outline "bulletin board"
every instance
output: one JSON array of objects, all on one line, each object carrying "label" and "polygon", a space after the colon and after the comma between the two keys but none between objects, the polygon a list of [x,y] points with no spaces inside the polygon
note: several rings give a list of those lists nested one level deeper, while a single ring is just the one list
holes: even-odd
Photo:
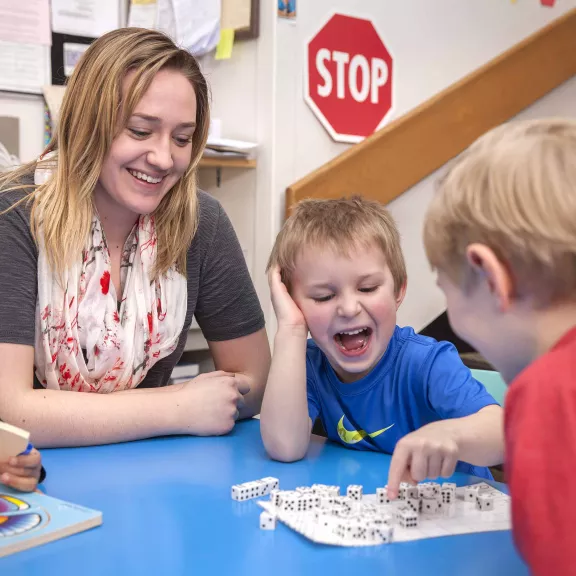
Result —
[{"label": "bulletin board", "polygon": [[258,37],[259,31],[259,8],[260,0],[222,0],[222,20],[221,27],[235,29],[235,39],[252,39]]}]

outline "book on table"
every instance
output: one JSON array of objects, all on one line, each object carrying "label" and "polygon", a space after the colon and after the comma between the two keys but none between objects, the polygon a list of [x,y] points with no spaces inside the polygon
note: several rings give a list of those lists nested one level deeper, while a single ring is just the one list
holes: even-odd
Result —
[{"label": "book on table", "polygon": [[82,532],[102,524],[102,513],[98,511],[57,499],[40,492],[22,493],[0,484],[0,557],[5,556]]}]

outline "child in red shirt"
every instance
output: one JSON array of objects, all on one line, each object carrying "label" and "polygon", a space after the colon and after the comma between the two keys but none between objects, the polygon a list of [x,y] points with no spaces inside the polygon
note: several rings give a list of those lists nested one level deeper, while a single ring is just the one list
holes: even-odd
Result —
[{"label": "child in red shirt", "polygon": [[511,491],[514,538],[521,553],[535,575],[576,575],[576,491],[571,489],[576,467],[576,120],[551,119],[508,123],[487,133],[462,154],[443,179],[426,215],[424,238],[428,258],[438,273],[438,285],[446,294],[449,319],[455,332],[484,355],[510,385],[505,405],[506,471]]}]

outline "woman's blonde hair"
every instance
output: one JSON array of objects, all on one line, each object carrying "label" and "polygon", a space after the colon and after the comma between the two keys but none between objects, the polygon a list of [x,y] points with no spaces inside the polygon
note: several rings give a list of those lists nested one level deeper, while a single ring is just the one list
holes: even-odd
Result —
[{"label": "woman's blonde hair", "polygon": [[283,282],[290,291],[292,278],[298,256],[309,247],[329,248],[338,254],[349,256],[354,249],[374,242],[382,250],[393,277],[395,292],[397,296],[408,279],[398,230],[392,217],[383,205],[377,202],[355,196],[350,198],[327,200],[306,199],[298,203],[278,235],[268,261],[267,270],[279,265]]},{"label": "woman's blonde hair", "polygon": [[[79,256],[86,243],[94,210],[92,199],[104,160],[114,139],[123,128],[158,71],[168,69],[182,73],[194,88],[197,103],[196,126],[192,141],[192,157],[187,171],[164,198],[154,213],[158,237],[157,260],[152,276],[158,277],[175,264],[183,274],[186,270],[186,253],[197,229],[197,204],[196,169],[206,142],[209,125],[209,89],[195,58],[189,53],[177,47],[169,37],[157,31],[137,28],[122,28],[108,33],[94,41],[82,57],[67,85],[56,132],[41,156],[55,151],[57,158],[55,174],[44,184],[36,187],[24,199],[32,201],[31,218],[32,232],[37,240],[40,223],[48,259],[58,276]],[[54,159],[30,162],[0,177],[0,189],[28,188],[21,182],[38,167],[54,165]],[[131,83],[123,97],[123,82],[128,72],[134,74]]]},{"label": "woman's blonde hair", "polygon": [[461,155],[443,178],[427,212],[424,229],[424,242],[428,258],[432,266],[445,272],[453,281],[460,283],[470,277],[465,251],[471,243],[485,244],[511,270],[516,280],[518,295],[528,294],[546,302],[567,297],[574,298],[576,293],[576,121],[564,119],[541,119],[539,120],[510,122],[492,130],[480,138]]}]

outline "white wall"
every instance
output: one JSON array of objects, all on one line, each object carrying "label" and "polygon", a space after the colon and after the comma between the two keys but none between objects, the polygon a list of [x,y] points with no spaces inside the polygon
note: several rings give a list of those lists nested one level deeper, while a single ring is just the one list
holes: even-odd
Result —
[{"label": "white wall", "polygon": [[[463,2],[459,0],[405,0],[395,3],[378,0],[355,2],[348,0],[317,0],[299,3],[297,21],[279,20],[277,30],[277,83],[274,194],[281,198],[276,204],[275,225],[278,230],[283,217],[285,188],[344,151],[348,145],[334,143],[303,100],[303,85],[306,42],[311,39],[334,11],[372,19],[394,59],[393,110],[386,118],[387,122],[404,114],[576,6],[576,0],[565,0],[553,8],[542,7],[537,0],[526,0],[513,4],[507,0],[483,0],[479,2]],[[399,322],[420,329],[441,312],[444,306],[424,257],[421,239],[422,219],[432,191],[433,175],[410,190],[391,204],[390,209],[398,221],[403,240],[409,275],[409,291],[399,314]],[[576,101],[576,85],[572,85],[545,99],[531,109],[531,114],[574,113],[572,102]],[[258,250],[269,250],[270,246],[259,245]],[[266,312],[273,317],[269,305]]]},{"label": "white wall", "polygon": [[[435,276],[431,271],[426,258],[422,242],[422,229],[425,212],[434,192],[435,181],[442,169],[420,182],[389,204],[389,209],[396,220],[402,235],[403,250],[406,256],[408,277],[408,288],[405,300],[399,311],[398,322],[402,325],[412,325],[418,330],[424,327],[446,308],[443,293],[435,285]],[[527,119],[554,116],[565,116],[576,117],[576,77],[574,77],[520,113],[515,119]]]},{"label": "white wall", "polygon": [[[215,60],[213,54],[201,58],[201,65],[210,86],[212,95],[212,117],[221,120],[223,137],[257,142],[257,136],[257,43],[253,41],[235,43],[231,60]],[[200,173],[199,182],[200,186],[214,195],[222,204],[232,221],[244,251],[251,273],[254,268],[253,264],[255,248],[254,229],[254,217],[256,197],[256,170],[226,169],[221,171],[221,182],[218,188],[216,169],[202,169]]]}]

